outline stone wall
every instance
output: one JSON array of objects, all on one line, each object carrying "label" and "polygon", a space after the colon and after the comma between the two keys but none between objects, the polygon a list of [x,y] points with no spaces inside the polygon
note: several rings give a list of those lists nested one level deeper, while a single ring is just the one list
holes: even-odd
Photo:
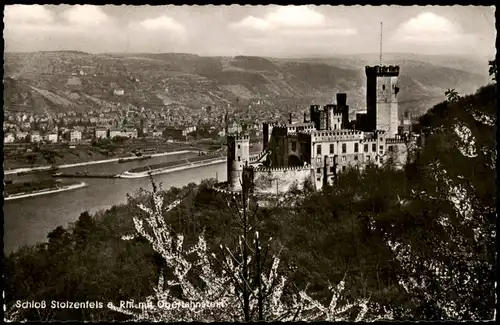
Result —
[{"label": "stone wall", "polygon": [[408,159],[408,145],[404,142],[391,139],[387,141],[388,150],[386,155],[389,161],[388,162],[396,168],[400,169],[405,165]]},{"label": "stone wall", "polygon": [[254,175],[254,192],[257,193],[274,194],[287,192],[293,185],[297,185],[298,189],[302,188],[304,182],[311,174],[310,168],[268,168],[256,169]]}]

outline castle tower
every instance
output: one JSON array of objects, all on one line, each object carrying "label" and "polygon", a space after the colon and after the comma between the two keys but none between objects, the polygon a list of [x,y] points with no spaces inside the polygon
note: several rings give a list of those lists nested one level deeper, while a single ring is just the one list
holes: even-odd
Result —
[{"label": "castle tower", "polygon": [[228,184],[229,190],[234,191],[240,191],[242,188],[243,177],[243,173],[244,167],[248,165],[249,161],[249,136],[240,134],[234,135],[228,135],[227,138],[228,151],[227,164],[227,170]]},{"label": "castle tower", "polygon": [[334,116],[335,108],[336,106],[332,104],[329,104],[325,106],[325,110],[327,113],[327,124],[326,128],[331,131],[334,127],[335,122],[334,120]]},{"label": "castle tower", "polygon": [[342,129],[348,129],[349,127],[349,105],[347,105],[347,94],[345,93],[339,93],[336,95],[337,103],[337,109],[342,115]]},{"label": "castle tower", "polygon": [[393,137],[397,134],[398,128],[398,106],[397,95],[399,91],[398,82],[399,70],[399,66],[373,66],[375,67],[366,66],[365,69],[367,80],[367,91],[366,95],[367,113],[367,123],[368,131],[382,130],[386,131],[389,137]]},{"label": "castle tower", "polygon": [[268,148],[269,147],[269,143],[272,133],[273,126],[268,123],[263,123],[263,151],[266,151]]},{"label": "castle tower", "polygon": [[310,105],[310,121],[314,123],[314,128],[315,126],[316,130],[320,130],[321,112],[320,105]]}]

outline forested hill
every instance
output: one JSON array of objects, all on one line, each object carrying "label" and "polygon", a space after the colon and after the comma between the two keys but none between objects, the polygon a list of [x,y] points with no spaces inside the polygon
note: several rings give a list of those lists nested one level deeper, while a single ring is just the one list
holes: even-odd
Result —
[{"label": "forested hill", "polygon": [[387,307],[392,306],[400,318],[436,320],[492,319],[495,302],[495,238],[497,185],[496,166],[496,136],[497,84],[480,88],[476,94],[460,98],[453,91],[448,94],[449,101],[437,105],[421,118],[419,127],[426,136],[425,147],[417,156],[415,162],[407,165],[403,173],[386,170],[372,170],[362,175],[354,171],[342,176],[337,185],[325,191],[306,198],[301,209],[284,229],[282,234],[291,241],[286,246],[291,252],[291,260],[304,267],[298,277],[319,284],[349,273],[354,296],[369,291],[374,300]]},{"label": "forested hill", "polygon": [[[304,290],[327,307],[332,295],[328,285],[346,281],[337,307],[356,299],[369,297],[365,318],[387,315],[393,320],[492,320],[495,306],[496,152],[497,84],[481,88],[473,95],[461,97],[452,91],[447,93],[448,100],[431,108],[420,120],[419,129],[426,134],[425,146],[401,172],[389,168],[369,168],[363,173],[351,170],[341,175],[335,185],[317,193],[298,189],[288,194],[284,205],[273,208],[257,208],[256,218],[263,221],[257,226],[263,246],[270,242],[272,251],[281,257],[280,272],[287,277],[284,296]],[[73,226],[66,228],[59,227],[48,235],[48,244],[24,248],[8,256],[5,262],[5,301],[9,318],[37,320],[124,320],[130,317],[107,309],[15,309],[15,300],[106,301],[134,300],[143,302],[148,295],[155,299],[159,273],[167,264],[161,255],[142,237],[126,241],[120,238],[134,232],[133,216],[143,218],[147,215],[136,204],[152,205],[149,194],[142,192],[130,198],[128,204],[100,212],[93,216],[83,213]],[[203,232],[209,250],[219,257],[221,245],[226,245],[236,252],[241,228],[232,203],[209,189],[209,181],[199,186],[192,184],[182,189],[173,188],[165,193],[165,204],[182,197],[180,205],[163,215],[176,234],[185,234],[184,249],[191,247]],[[194,263],[191,275],[183,279],[199,287],[202,283]],[[354,320],[357,310],[337,316],[337,320]],[[171,290],[174,297],[183,297],[178,286]],[[166,280],[175,279],[175,274],[167,267]],[[179,322],[187,315],[179,313]],[[219,317],[228,314],[219,310]],[[320,313],[318,319],[327,319]]]}]

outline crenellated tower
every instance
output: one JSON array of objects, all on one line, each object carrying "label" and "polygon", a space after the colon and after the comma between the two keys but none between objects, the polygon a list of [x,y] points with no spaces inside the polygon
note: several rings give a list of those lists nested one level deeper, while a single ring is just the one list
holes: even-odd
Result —
[{"label": "crenellated tower", "polygon": [[249,136],[242,134],[236,134],[234,135],[228,135],[227,138],[228,153],[227,156],[227,172],[228,184],[229,190],[234,191],[240,191],[242,188],[243,177],[243,173],[244,167],[249,164]]},{"label": "crenellated tower", "polygon": [[367,131],[381,130],[386,131],[389,137],[394,137],[398,131],[398,101],[397,96],[399,91],[398,82],[398,78],[400,69],[399,66],[373,66],[375,67],[366,66],[365,69],[367,80],[367,91],[366,95],[367,113],[366,122],[367,120]]}]

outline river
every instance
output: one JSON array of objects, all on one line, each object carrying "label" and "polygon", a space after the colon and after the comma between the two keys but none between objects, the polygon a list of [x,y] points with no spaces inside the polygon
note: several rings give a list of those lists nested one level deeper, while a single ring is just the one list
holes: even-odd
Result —
[{"label": "river", "polygon": [[[107,209],[114,205],[126,203],[126,194],[133,194],[141,188],[152,190],[149,178],[125,179],[93,179],[80,178],[77,180],[87,182],[87,187],[69,191],[9,201],[4,202],[4,252],[7,254],[20,247],[46,241],[46,234],[60,225],[67,226],[69,222],[76,222],[81,212],[88,211],[93,213],[103,209]],[[166,174],[155,175],[153,178],[156,183],[162,183],[164,189],[174,186],[179,187],[186,185],[191,182],[199,183],[204,179],[217,177],[221,181],[226,181],[226,163],[214,164]],[[94,174],[118,174],[135,167],[158,163],[186,158],[193,154],[182,154],[171,156],[156,157],[143,161],[137,161],[120,164],[116,162],[63,169],[64,173],[87,171]],[[47,172],[37,174],[29,174],[18,177],[14,175],[5,175],[5,179],[12,179],[25,181],[47,177]]]}]

